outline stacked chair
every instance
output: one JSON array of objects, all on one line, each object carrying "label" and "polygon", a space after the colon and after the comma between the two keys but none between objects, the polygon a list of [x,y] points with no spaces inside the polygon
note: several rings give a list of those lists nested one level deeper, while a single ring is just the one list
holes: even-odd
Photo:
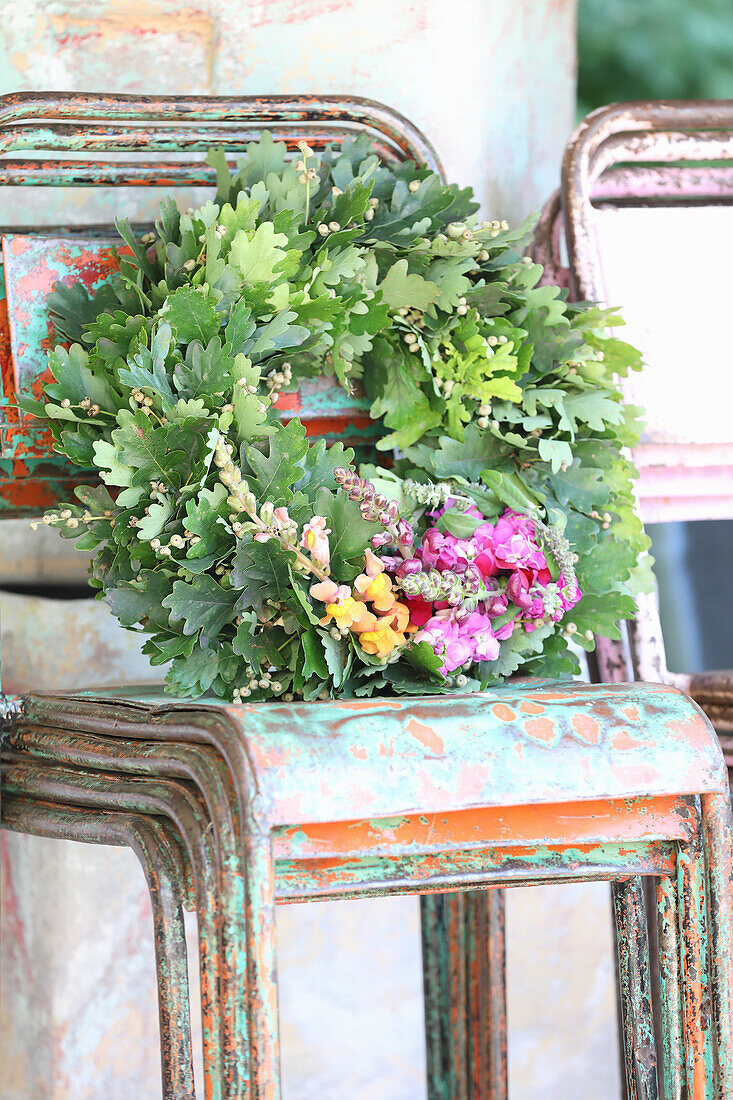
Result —
[{"label": "stacked chair", "polygon": [[[621,230],[625,211],[673,209],[678,211],[733,207],[733,104],[729,101],[670,101],[611,104],[588,115],[569,142],[563,160],[561,188],[550,198],[540,217],[532,253],[545,267],[547,280],[567,287],[575,301],[607,299],[604,250],[597,233],[598,215],[613,216]],[[723,440],[680,438],[673,424],[659,424],[661,410],[655,409],[656,434],[643,438],[634,456],[640,471],[641,515],[649,521],[685,521],[733,519],[733,431]],[[733,775],[733,670],[678,675],[667,669],[656,595],[640,599],[640,613],[627,629],[621,643],[599,638],[596,651],[600,678],[607,682],[635,679],[672,683],[696,699],[717,729],[728,765]],[[629,255],[630,264],[646,263],[652,271],[655,260],[637,251]]]},{"label": "stacked chair", "polygon": [[[429,1100],[496,1100],[506,1095],[502,888],[522,885],[600,880],[612,882],[622,998],[624,1051],[629,1095],[640,1100],[659,1095],[642,875],[656,878],[663,1086],[667,1100],[712,1100],[733,1095],[733,858],[726,768],[714,730],[699,708],[676,687],[657,683],[596,685],[523,679],[494,690],[466,696],[226,705],[216,699],[181,700],[134,689],[3,698],[2,821],[7,829],[88,842],[130,845],[140,858],[150,887],[156,933],[164,1097],[187,1100],[194,1096],[182,909],[194,906],[198,918],[205,1100],[278,1100],[280,1095],[275,904],[390,894],[421,894]],[[292,146],[302,137],[317,148],[354,130],[372,134],[381,157],[411,157],[439,171],[434,152],[420,133],[389,109],[360,100],[296,98],[140,100],[126,97],[22,95],[0,99],[0,185],[189,185],[209,182],[209,171],[194,154],[214,143],[234,154],[264,125]],[[67,493],[76,474],[60,463],[42,429],[8,410],[2,438],[3,495],[12,514],[32,513]],[[38,385],[45,366],[20,332],[32,312],[18,301],[17,265],[30,250],[3,228],[10,351],[2,365],[6,399]],[[73,240],[103,276],[109,229],[33,232],[41,253],[70,255]],[[334,390],[331,422],[312,416],[304,390],[295,403],[304,421],[346,439],[366,410],[358,398],[348,408]],[[158,166],[146,158],[160,150],[183,157]]]}]

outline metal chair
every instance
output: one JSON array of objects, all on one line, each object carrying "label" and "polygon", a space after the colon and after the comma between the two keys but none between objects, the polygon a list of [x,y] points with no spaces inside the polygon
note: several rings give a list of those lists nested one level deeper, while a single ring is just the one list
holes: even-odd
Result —
[{"label": "metal chair", "polygon": [[[49,808],[83,807],[105,815],[169,820],[191,868],[200,920],[207,1097],[274,1099],[279,1095],[274,930],[274,902],[394,892],[423,894],[492,886],[490,893],[449,894],[423,903],[430,1097],[481,1100],[505,1095],[501,1028],[482,1033],[482,1024],[502,1017],[492,1006],[490,978],[502,965],[487,949],[487,929],[501,929],[501,906],[484,904],[502,885],[589,878],[615,881],[620,968],[626,997],[625,1040],[630,1087],[636,1096],[656,1096],[655,1054],[639,874],[658,875],[667,1096],[707,1097],[733,1089],[730,1024],[731,933],[730,814],[720,753],[710,726],[676,690],[627,685],[606,689],[526,682],[466,699],[353,702],[232,707],[136,699],[130,691],[102,696],[26,697],[23,708],[8,701],[3,814],[31,831],[47,829]],[[57,490],[43,474],[44,444],[35,437],[37,467],[17,461],[20,507],[38,507],[31,494]],[[84,123],[72,134],[52,126],[53,141],[88,143],[93,152],[112,139]],[[75,118],[103,109],[99,97],[75,98],[62,109]],[[180,103],[145,108],[137,101],[132,118],[185,111]],[[112,137],[140,149],[148,138],[121,124]],[[77,161],[57,171],[88,182],[98,173]],[[6,169],[14,179],[37,182],[42,170],[12,164]],[[10,439],[16,455],[22,435],[39,429],[16,423]],[[197,130],[181,139],[195,149],[211,141]],[[6,145],[35,141],[29,126]],[[715,1020],[715,1038],[703,1017],[710,1003]],[[198,103],[206,120],[216,116],[215,105]],[[133,177],[126,164],[114,179]],[[706,944],[706,917],[710,922],[712,949]],[[169,1083],[167,1096],[185,1096]]]},{"label": "metal chair", "polygon": [[[293,147],[303,137],[317,149],[352,134],[368,133],[380,157],[391,162],[408,156],[442,175],[442,168],[431,145],[413,125],[387,107],[353,97],[138,98],[130,96],[25,93],[0,98],[0,186],[187,187],[213,183],[216,175],[196,154],[219,142],[233,155],[266,128]],[[16,409],[21,394],[38,392],[44,370],[48,331],[43,300],[58,276],[62,256],[66,283],[84,275],[91,288],[109,271],[112,226],[0,230],[4,265],[0,269],[0,511],[9,516],[32,515],[66,497],[83,477],[51,449],[50,434]],[[487,936],[503,958],[503,897],[499,891],[476,897],[469,913],[455,894],[423,898],[423,941],[426,975],[426,1015],[431,1024],[428,1040],[431,1092],[439,1096],[446,1080],[463,1089],[480,1071],[473,1066],[481,1051],[481,1076],[488,1072],[499,1090],[505,1078],[505,1007],[502,982],[492,1002],[456,1001],[456,991],[466,989],[469,953],[475,979],[490,965]],[[206,949],[219,937],[213,882],[199,856],[211,830],[225,819],[222,799],[208,820],[192,812],[182,835],[199,882],[196,899],[202,936],[201,971],[204,1006],[204,1044],[209,1092],[233,1087],[237,1067],[224,1060],[217,1021],[230,1018],[219,1013],[217,954]],[[299,414],[311,433],[359,444],[370,435],[366,401],[332,386],[324,402],[320,379],[281,402],[285,415]],[[200,766],[202,798],[211,801],[216,766],[199,759],[188,767]],[[14,322],[22,315],[36,320],[35,342],[9,318],[6,280]],[[177,1036],[161,1031],[164,1072]],[[112,768],[124,769],[118,743],[114,743]],[[187,154],[183,159],[163,161],[148,153]],[[29,273],[22,299],[11,290]],[[147,775],[157,775],[137,760],[129,766]],[[242,982],[241,960],[227,963]],[[59,759],[79,764],[69,746]],[[42,742],[49,760],[54,754],[47,734]],[[39,816],[38,832],[48,827],[45,812]],[[15,707],[7,704],[4,716],[11,722]],[[17,159],[17,152],[31,152],[32,159]],[[85,159],[67,159],[81,149]],[[447,951],[444,936],[449,936],[453,950]],[[138,744],[125,746],[130,757]]]},{"label": "metal chair", "polygon": [[[624,310],[623,286],[608,287],[606,246],[612,219],[621,228],[626,212],[650,210],[701,211],[733,206],[733,112],[729,101],[666,102],[615,103],[587,115],[568,143],[563,161],[561,186],[543,206],[531,253],[545,267],[544,280],[566,287],[573,299],[612,300]],[[663,413],[660,386],[644,402],[654,421],[633,455],[640,472],[639,501],[641,518],[647,522],[733,518],[733,434],[711,439],[706,431],[684,433]],[[729,780],[733,780],[733,671],[681,674],[668,671],[656,595],[640,596],[637,620],[622,629],[621,643],[598,638],[595,659],[597,677],[609,683],[634,678],[674,684],[693,696],[716,728],[729,772]],[[636,241],[630,271],[646,260],[643,243]],[[599,235],[599,219],[609,222],[604,236]],[[653,958],[655,933],[650,925],[650,939]]]},{"label": "metal chair", "polygon": [[[164,772],[182,775],[181,748],[206,745],[232,781],[236,816],[228,866],[221,849],[229,829],[221,802],[210,819],[202,814],[198,830],[212,829],[212,846],[203,861],[218,884],[218,931],[204,932],[210,953],[225,944],[214,968],[222,990],[208,1010],[213,1022],[232,1011],[219,1042],[237,1042],[220,1076],[209,1076],[209,1095],[271,1097],[278,1096],[274,903],[302,900],[597,879],[614,881],[620,971],[625,1001],[625,1041],[631,1096],[656,1096],[656,1067],[643,905],[638,875],[658,875],[665,1088],[668,1097],[727,1095],[732,1083],[730,1000],[731,948],[730,814],[725,771],[713,730],[678,690],[645,685],[608,687],[522,682],[479,696],[443,700],[319,703],[317,724],[310,703],[236,707],[174,703],[121,693],[25,698],[25,713],[9,735],[5,804],[31,800],[172,816],[193,852],[192,833],[179,806],[195,799],[182,780],[163,782]],[[240,979],[226,960],[238,953],[247,981],[230,1001],[226,988]],[[149,772],[144,782],[122,777],[122,769]],[[247,1024],[252,1081],[246,1079]],[[450,1083],[435,1095],[460,1096]],[[709,1024],[710,1004],[716,1021],[716,1044]],[[711,944],[707,945],[705,910],[710,920]],[[205,784],[213,806],[211,775]]]},{"label": "metal chair", "polygon": [[[546,266],[546,279],[567,286],[575,300],[606,300],[604,247],[597,234],[598,218],[635,209],[689,209],[733,207],[733,104],[729,101],[615,103],[588,115],[571,139],[564,155],[561,189],[547,201],[539,222],[532,254]],[[733,435],[729,427],[725,438],[682,438],[675,423],[665,423],[655,407],[655,425],[633,453],[640,472],[639,492],[641,517],[648,522],[733,518]],[[680,675],[667,669],[656,596],[640,598],[639,614],[621,643],[599,638],[596,651],[600,678],[607,683],[634,678],[676,684],[696,700],[717,728],[726,760],[733,778],[733,671]],[[567,262],[561,253],[566,242]]]}]

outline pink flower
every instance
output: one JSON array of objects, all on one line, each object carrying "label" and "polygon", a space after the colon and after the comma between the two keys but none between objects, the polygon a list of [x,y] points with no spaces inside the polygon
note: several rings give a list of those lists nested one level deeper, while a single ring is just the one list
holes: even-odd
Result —
[{"label": "pink flower", "polygon": [[311,595],[316,599],[324,603],[340,603],[351,596],[351,589],[346,585],[337,586],[334,581],[329,580],[314,583],[309,590]]},{"label": "pink flower", "polygon": [[499,656],[500,646],[493,632],[491,621],[489,615],[477,611],[471,614],[467,620],[462,624],[462,630],[469,633],[473,643],[473,656],[475,660],[484,661],[493,661]]},{"label": "pink flower", "polygon": [[421,556],[422,562],[425,569],[435,567],[440,553],[443,548],[445,537],[441,532],[434,528],[426,532],[422,539]]},{"label": "pink flower", "polygon": [[308,550],[313,560],[320,565],[327,567],[330,559],[330,550],[328,536],[331,532],[326,526],[326,518],[319,516],[314,516],[312,520],[304,526],[301,539],[300,546]]},{"label": "pink flower", "polygon": [[493,660],[499,655],[500,645],[492,630],[490,617],[483,612],[473,612],[460,622],[456,621],[455,610],[446,608],[433,615],[416,635],[416,641],[428,641],[438,656],[442,657],[443,661],[441,672],[446,675],[470,661]]},{"label": "pink flower", "polygon": [[495,575],[500,571],[492,547],[488,546],[476,556],[474,560],[483,577],[489,577]]},{"label": "pink flower", "polygon": [[564,578],[561,572],[556,583],[557,583],[558,594],[564,611],[571,610],[579,601],[583,597],[576,580],[572,585],[566,585]]},{"label": "pink flower", "polygon": [[281,506],[274,509],[273,517],[278,527],[283,527],[288,525],[292,522],[289,516],[287,508],[283,506]]},{"label": "pink flower", "polygon": [[520,570],[512,573],[507,584],[507,595],[517,607],[524,611],[529,610],[532,600],[529,594],[530,583],[526,576]]},{"label": "pink flower", "polygon": [[487,613],[493,618],[504,614],[508,608],[508,599],[505,593],[497,593],[485,601]]},{"label": "pink flower", "polygon": [[547,568],[547,562],[544,554],[531,540],[524,532],[513,532],[500,539],[499,531],[500,519],[494,539],[494,551],[496,563],[502,568],[508,569],[523,568],[529,568],[540,570]]},{"label": "pink flower", "polygon": [[437,655],[443,658],[443,663],[440,671],[445,675],[459,667],[472,658],[473,648],[470,638],[462,632],[456,623],[448,619],[442,619],[435,616],[429,620],[424,628],[415,635],[416,642],[426,641],[430,644]]}]

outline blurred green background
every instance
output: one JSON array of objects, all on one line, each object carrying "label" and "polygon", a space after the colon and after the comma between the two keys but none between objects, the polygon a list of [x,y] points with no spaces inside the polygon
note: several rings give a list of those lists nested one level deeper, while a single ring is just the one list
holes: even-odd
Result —
[{"label": "blurred green background", "polygon": [[[601,105],[620,100],[733,98],[733,0],[578,0],[578,119]],[[648,524],[660,595],[660,608],[669,667],[674,671],[694,671],[733,668],[733,619],[730,606],[730,575],[733,558],[733,521]],[[721,341],[728,345],[728,332],[721,329]]]},{"label": "blurred green background", "polygon": [[598,106],[618,99],[673,98],[733,98],[733,0],[578,0],[578,102],[579,118]]}]

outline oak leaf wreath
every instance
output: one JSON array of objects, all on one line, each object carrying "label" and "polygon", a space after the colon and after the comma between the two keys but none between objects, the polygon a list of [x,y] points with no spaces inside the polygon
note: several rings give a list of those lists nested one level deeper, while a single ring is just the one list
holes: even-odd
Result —
[{"label": "oak leaf wreath", "polygon": [[[360,137],[316,154],[305,143],[295,159],[266,132],[231,173],[222,149],[208,153],[219,179],[215,198],[183,213],[166,197],[153,231],[140,238],[122,221],[119,268],[91,297],[82,286],[56,286],[48,302],[59,343],[50,354],[45,403],[26,403],[27,410],[50,419],[57,449],[81,467],[98,469],[103,484],[76,488],[77,500],[43,516],[91,555],[90,581],[124,626],[146,634],[144,650],[154,665],[165,666],[168,690],[185,697],[212,694],[231,701],[476,691],[518,672],[561,677],[577,670],[571,639],[590,650],[595,634],[618,637],[617,620],[632,615],[646,538],[634,511],[633,468],[623,451],[638,440],[638,410],[624,405],[615,378],[641,366],[638,352],[608,333],[621,319],[591,304],[570,304],[560,288],[541,284],[542,268],[524,255],[532,227],[478,220],[471,194],[410,163],[386,167]],[[302,380],[324,374],[367,395],[377,448],[357,470],[352,450],[308,439],[302,423],[277,411]]]}]

